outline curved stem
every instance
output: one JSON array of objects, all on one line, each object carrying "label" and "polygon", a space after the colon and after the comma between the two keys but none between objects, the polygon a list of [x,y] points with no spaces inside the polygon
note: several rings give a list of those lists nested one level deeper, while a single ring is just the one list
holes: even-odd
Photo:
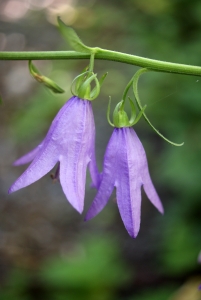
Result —
[{"label": "curved stem", "polygon": [[145,105],[143,108],[139,97],[138,90],[138,81],[141,75],[144,73],[151,71],[151,70],[145,68],[137,71],[133,77],[133,90],[136,100],[136,102],[140,111],[141,114],[141,111],[144,118],[146,121],[156,133],[169,143],[175,146],[181,146],[185,143],[179,143],[181,144],[175,143],[173,142],[168,139],[161,134],[152,124],[149,120],[147,116],[144,111],[146,107]]},{"label": "curved stem", "polygon": [[[169,72],[179,74],[201,76],[201,67],[197,66],[187,65],[168,62],[151,59],[123,53],[114,51],[107,50],[99,48],[95,48],[95,59],[115,61],[128,64],[135,65],[140,67],[147,68],[157,71],[165,72]],[[90,54],[81,53],[73,51],[45,51],[43,52],[0,52],[0,60],[57,60],[66,59],[64,60],[71,59],[90,59]]]}]

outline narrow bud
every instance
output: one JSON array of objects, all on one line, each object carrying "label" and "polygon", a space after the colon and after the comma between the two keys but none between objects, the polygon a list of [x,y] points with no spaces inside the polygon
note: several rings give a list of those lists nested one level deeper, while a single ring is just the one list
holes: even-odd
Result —
[{"label": "narrow bud", "polygon": [[43,76],[33,64],[32,61],[29,61],[29,70],[31,75],[40,83],[44,85],[54,93],[64,93],[65,91],[61,88],[52,80],[45,76]]}]

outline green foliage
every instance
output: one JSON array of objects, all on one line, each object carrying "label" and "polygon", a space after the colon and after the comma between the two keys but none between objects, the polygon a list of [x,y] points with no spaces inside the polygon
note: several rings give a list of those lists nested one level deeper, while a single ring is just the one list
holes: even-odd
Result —
[{"label": "green foliage", "polygon": [[87,53],[91,53],[92,52],[92,48],[88,47],[85,45],[84,44],[78,36],[74,29],[68,26],[58,17],[57,19],[60,31],[61,31],[61,33],[68,42],[72,47],[75,51]]},{"label": "green foliage", "polygon": [[146,290],[142,292],[138,295],[135,294],[133,297],[129,298],[129,300],[168,300],[175,288],[173,287],[157,287],[154,289],[146,289]]},{"label": "green foliage", "polygon": [[[130,272],[125,267],[120,258],[115,240],[101,237],[91,237],[84,240],[77,245],[77,248],[72,253],[60,258],[56,257],[48,260],[42,268],[40,276],[42,280],[51,294],[60,291],[64,294],[72,296],[72,299],[80,299],[80,295],[82,295],[82,299],[102,299],[100,300],[109,299],[113,299],[114,290],[124,285],[130,279]],[[68,296],[68,299],[71,299],[71,296]]]},{"label": "green foliage", "polygon": [[107,237],[89,237],[77,243],[74,250],[67,254],[59,257],[50,258],[45,261],[38,272],[17,269],[12,271],[6,284],[0,288],[0,300],[31,300],[30,289],[34,295],[40,294],[40,299],[57,300],[67,299],[72,300],[80,299],[87,300],[93,299],[108,300],[115,299],[115,291],[130,281],[130,273],[121,259],[117,244],[114,239]]},{"label": "green foliage", "polygon": [[31,300],[31,298],[27,291],[27,288],[30,282],[30,273],[29,275],[27,271],[17,269],[13,269],[9,277],[9,282],[3,287],[5,288],[0,288],[0,300],[14,300],[12,299],[19,300]]}]

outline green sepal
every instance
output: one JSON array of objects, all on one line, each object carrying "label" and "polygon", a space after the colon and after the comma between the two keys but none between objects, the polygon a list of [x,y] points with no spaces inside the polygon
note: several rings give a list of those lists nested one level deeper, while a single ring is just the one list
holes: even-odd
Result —
[{"label": "green sepal", "polygon": [[[97,74],[93,74],[92,72],[92,75],[84,81],[84,82],[80,87],[78,91],[78,97],[84,99],[86,99],[91,101],[93,100],[99,95],[100,91],[100,86],[97,78]],[[96,88],[93,92],[93,95],[91,91],[91,87],[90,85],[93,80],[95,80]]]},{"label": "green sepal", "polygon": [[[71,92],[74,96],[78,96],[78,92],[81,85],[84,81],[84,80],[87,76],[85,75],[89,73],[89,71],[87,71],[85,72],[80,74],[73,79],[70,90],[71,90]],[[73,91],[73,86],[75,82],[75,91]]]},{"label": "green sepal", "polygon": [[[100,91],[100,84],[98,79],[97,78],[97,74],[92,73],[94,72],[87,71],[82,73],[76,77],[74,79],[71,86],[71,91],[73,95],[78,97],[81,99],[92,101],[99,95]],[[95,86],[92,91],[91,89],[91,83],[94,79],[95,83]],[[73,91],[73,85],[75,82],[75,91]]]},{"label": "green sepal", "polygon": [[134,104],[131,98],[128,96],[129,101],[131,108],[131,117],[129,122],[131,123],[129,124],[134,124],[134,123],[136,119],[137,112]]},{"label": "green sepal", "polygon": [[116,106],[113,113],[113,123],[111,122],[110,117],[111,98],[110,96],[109,101],[109,102],[107,110],[107,119],[109,124],[114,127],[121,128],[126,127],[130,127],[136,124],[140,119],[143,114],[146,107],[146,105],[144,106],[137,116],[136,109],[134,104],[130,97],[128,97],[131,108],[131,116],[129,121],[129,119],[126,112],[124,110],[125,99],[119,102]]},{"label": "green sepal", "polygon": [[111,96],[109,96],[109,101],[107,111],[107,119],[109,124],[113,127],[114,127],[114,125],[111,121],[110,119],[110,115],[111,101]]},{"label": "green sepal", "polygon": [[133,90],[136,100],[136,102],[140,111],[142,111],[142,114],[147,123],[149,124],[156,133],[169,143],[175,146],[181,146],[185,143],[179,143],[181,144],[175,143],[173,142],[168,139],[161,134],[152,124],[149,120],[145,113],[144,114],[143,108],[141,104],[141,103],[138,92],[138,82],[140,75],[151,70],[144,68],[139,70],[135,73],[135,74],[133,78]]},{"label": "green sepal", "polygon": [[45,76],[40,73],[38,69],[34,66],[31,60],[29,62],[29,70],[31,75],[40,83],[44,85],[54,93],[64,93],[65,91],[61,88],[52,80]]},{"label": "green sepal", "polygon": [[57,19],[60,31],[63,36],[74,50],[78,52],[86,53],[90,53],[93,52],[92,48],[89,47],[83,44],[83,43],[74,30],[74,29],[68,26],[58,17]]},{"label": "green sepal", "polygon": [[139,121],[143,114],[147,106],[146,104],[139,113],[136,118],[132,123],[130,121],[130,126],[133,126],[134,125]]},{"label": "green sepal", "polygon": [[108,74],[108,72],[106,72],[99,80],[100,87],[101,87],[104,81]]},{"label": "green sepal", "polygon": [[100,93],[100,89],[108,73],[108,72],[104,74],[100,79],[100,80],[97,79],[98,82],[96,82],[96,85],[91,92],[91,98],[95,99],[99,94]]},{"label": "green sepal", "polygon": [[113,113],[113,122],[115,127],[119,128],[126,127],[130,127],[129,119],[126,112],[123,110],[124,102],[123,100],[117,104]]},{"label": "green sepal", "polygon": [[88,66],[84,68],[80,75],[75,78],[74,80],[77,79],[76,81],[75,90],[78,91],[82,83],[86,77],[86,75],[88,72]]}]

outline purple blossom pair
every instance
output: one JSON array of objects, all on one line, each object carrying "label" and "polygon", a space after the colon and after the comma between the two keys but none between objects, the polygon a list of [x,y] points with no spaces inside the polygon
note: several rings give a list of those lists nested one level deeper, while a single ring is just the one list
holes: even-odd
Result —
[{"label": "purple blossom pair", "polygon": [[9,190],[9,194],[31,184],[39,179],[49,172],[58,162],[59,164],[57,171],[63,191],[68,200],[75,209],[81,213],[83,211],[85,190],[86,172],[87,166],[89,166],[92,184],[97,190],[97,194],[86,216],[86,221],[97,215],[104,207],[108,201],[115,186],[116,187],[117,203],[121,217],[126,228],[131,237],[136,237],[139,231],[141,215],[141,190],[142,186],[149,199],[158,210],[163,214],[163,207],[151,180],[149,173],[145,151],[141,143],[132,127],[115,128],[108,144],[104,158],[103,171],[101,175],[98,172],[95,157],[95,128],[91,102],[74,96],[63,106],[53,121],[45,138],[42,143],[30,152],[16,161],[14,165],[19,165],[31,162],[30,166],[26,170],[14,183]]}]

